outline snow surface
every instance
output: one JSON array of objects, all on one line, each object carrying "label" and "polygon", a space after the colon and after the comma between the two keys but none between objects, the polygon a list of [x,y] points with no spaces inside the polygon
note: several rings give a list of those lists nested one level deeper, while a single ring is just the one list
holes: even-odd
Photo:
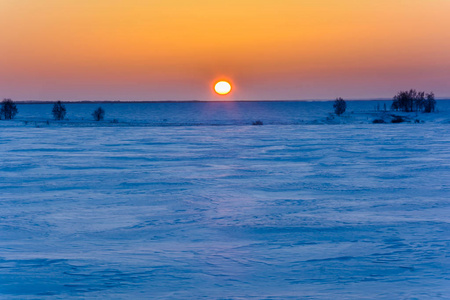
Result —
[{"label": "snow surface", "polygon": [[24,104],[18,121],[0,121],[0,299],[48,299],[73,297],[88,299],[199,299],[450,299],[450,140],[448,114],[430,115],[445,121],[417,124],[383,124],[228,126],[66,126],[31,126],[22,122],[33,116],[24,114]]}]

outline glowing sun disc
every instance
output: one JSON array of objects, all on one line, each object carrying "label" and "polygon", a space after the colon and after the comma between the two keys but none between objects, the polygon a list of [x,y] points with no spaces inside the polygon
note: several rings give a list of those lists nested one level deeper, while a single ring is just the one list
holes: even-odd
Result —
[{"label": "glowing sun disc", "polygon": [[224,95],[228,94],[231,90],[231,85],[229,82],[225,81],[220,81],[216,83],[214,87],[215,92],[220,95]]}]

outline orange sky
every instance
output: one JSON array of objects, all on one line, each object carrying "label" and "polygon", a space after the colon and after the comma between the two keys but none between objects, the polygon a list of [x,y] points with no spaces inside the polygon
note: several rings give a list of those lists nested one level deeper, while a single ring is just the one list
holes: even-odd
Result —
[{"label": "orange sky", "polygon": [[[391,97],[399,90],[413,88],[435,92],[437,97],[450,97],[450,0],[247,0],[231,0],[223,1],[199,0],[0,0],[0,97],[16,100],[164,100],[269,99],[314,99]],[[233,92],[224,98],[212,94],[213,80],[228,77],[234,84]]]}]

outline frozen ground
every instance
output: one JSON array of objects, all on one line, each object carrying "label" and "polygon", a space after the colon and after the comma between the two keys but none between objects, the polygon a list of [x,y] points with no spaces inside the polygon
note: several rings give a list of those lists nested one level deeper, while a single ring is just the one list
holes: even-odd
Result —
[{"label": "frozen ground", "polygon": [[0,131],[0,299],[46,299],[74,297],[89,299],[199,299],[450,299],[450,146],[449,123],[406,124],[288,125],[255,126],[97,127],[48,126],[40,128],[2,121]]}]

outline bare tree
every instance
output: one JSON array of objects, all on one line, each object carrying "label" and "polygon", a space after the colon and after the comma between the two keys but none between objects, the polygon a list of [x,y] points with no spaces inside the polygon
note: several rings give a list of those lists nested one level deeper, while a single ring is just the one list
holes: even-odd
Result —
[{"label": "bare tree", "polygon": [[100,107],[99,107],[93,112],[92,116],[93,115],[95,121],[99,121],[104,119],[105,111]]},{"label": "bare tree", "polygon": [[334,103],[333,108],[334,106],[334,110],[336,114],[336,115],[340,116],[341,115],[345,112],[346,108],[346,101],[341,98],[337,98]]},{"label": "bare tree", "polygon": [[66,107],[60,102],[62,101],[58,101],[58,102],[54,104],[52,111],[53,116],[55,120],[64,120],[66,113]]},{"label": "bare tree", "polygon": [[2,105],[0,111],[0,119],[2,115],[6,121],[7,120],[13,119],[18,112],[18,110],[14,102],[10,99],[5,99],[2,101]]}]

